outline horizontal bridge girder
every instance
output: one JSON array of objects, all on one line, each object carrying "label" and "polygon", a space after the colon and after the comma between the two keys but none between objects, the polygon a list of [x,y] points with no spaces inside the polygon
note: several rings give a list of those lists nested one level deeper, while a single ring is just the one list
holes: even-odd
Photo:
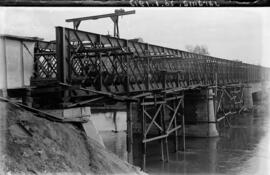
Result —
[{"label": "horizontal bridge girder", "polygon": [[270,69],[237,61],[232,61],[209,56],[196,54],[183,51],[136,41],[124,39],[61,27],[56,27],[56,31],[57,37],[55,42],[48,42],[38,41],[36,45],[34,60],[34,71],[33,82],[36,79],[43,80],[56,78],[60,82],[66,83],[78,82],[83,85],[101,91],[106,91],[114,93],[147,92],[157,90],[163,90],[172,93],[177,90],[187,89],[194,86],[226,86],[230,84],[241,84],[269,80]]}]

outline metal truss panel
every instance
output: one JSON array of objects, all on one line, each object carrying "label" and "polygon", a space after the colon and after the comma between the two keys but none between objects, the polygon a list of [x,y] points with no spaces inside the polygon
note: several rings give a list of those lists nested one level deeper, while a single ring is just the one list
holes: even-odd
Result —
[{"label": "metal truss panel", "polygon": [[200,55],[183,51],[136,41],[137,40],[128,40],[119,38],[66,28],[60,27],[56,27],[56,41],[48,42],[38,41],[35,48],[33,81],[37,79],[46,81],[46,79],[55,79],[58,81],[71,84],[76,84],[102,91],[106,91],[114,93],[122,93],[139,92],[168,89],[184,88],[201,85],[206,86],[225,85],[239,83],[248,83],[269,80],[270,69],[237,61],[231,61],[204,55]]}]

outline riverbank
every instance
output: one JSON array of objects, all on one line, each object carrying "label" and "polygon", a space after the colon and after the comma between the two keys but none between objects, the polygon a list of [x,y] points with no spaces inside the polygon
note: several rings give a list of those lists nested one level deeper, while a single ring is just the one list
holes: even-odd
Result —
[{"label": "riverbank", "polygon": [[79,125],[67,123],[52,122],[36,116],[29,112],[25,111],[17,106],[4,102],[0,102],[1,120],[1,158],[2,172],[13,174],[63,174],[61,173],[70,174],[144,174],[140,169],[122,160],[117,156],[105,149],[96,141],[86,136],[86,134],[81,130]]}]

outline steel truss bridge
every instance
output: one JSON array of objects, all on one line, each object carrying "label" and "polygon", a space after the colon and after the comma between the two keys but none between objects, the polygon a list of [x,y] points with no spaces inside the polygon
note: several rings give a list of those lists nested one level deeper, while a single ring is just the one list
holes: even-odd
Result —
[{"label": "steel truss bridge", "polygon": [[[227,115],[243,110],[243,87],[250,83],[269,81],[270,69],[265,67],[203,55],[183,51],[131,40],[124,39],[61,27],[56,27],[56,40],[52,42],[38,41],[35,48],[34,61],[34,72],[31,82],[32,89],[28,94],[40,108],[50,108],[58,106],[66,108],[85,105],[109,107],[121,102],[126,105],[127,115],[127,145],[130,162],[132,158],[132,127],[134,122],[133,109],[134,103],[138,108],[138,119],[141,124],[143,158],[146,159],[146,146],[148,142],[159,140],[161,145],[161,155],[163,160],[169,160],[167,137],[171,134],[175,134],[176,152],[178,148],[178,130],[182,130],[182,148],[185,149],[184,128],[185,123],[184,112],[184,99],[186,92],[206,88],[214,88],[216,102],[215,104],[216,122],[223,121],[229,125]],[[152,128],[158,129],[158,134],[154,136],[149,133]],[[231,103],[225,106],[225,101]]]}]

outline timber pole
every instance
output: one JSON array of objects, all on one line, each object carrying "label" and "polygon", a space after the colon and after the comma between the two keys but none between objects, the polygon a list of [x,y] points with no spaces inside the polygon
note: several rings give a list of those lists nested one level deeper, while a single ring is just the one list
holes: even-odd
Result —
[{"label": "timber pole", "polygon": [[134,163],[133,162],[133,123],[132,108],[132,104],[131,102],[127,102],[127,159],[130,164]]}]

